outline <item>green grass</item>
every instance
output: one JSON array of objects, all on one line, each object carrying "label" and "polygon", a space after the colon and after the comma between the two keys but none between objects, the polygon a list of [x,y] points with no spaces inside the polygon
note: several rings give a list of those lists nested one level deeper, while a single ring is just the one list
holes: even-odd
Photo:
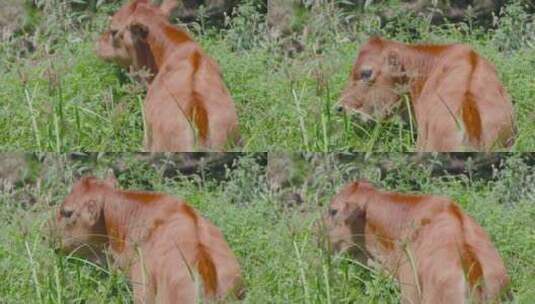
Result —
[{"label": "green grass", "polygon": [[[310,33],[306,37],[295,34],[305,47],[305,51],[289,56],[285,55],[284,41],[278,42],[268,39],[263,17],[244,4],[225,29],[212,28],[204,22],[191,28],[195,37],[219,63],[238,110],[244,151],[344,151],[414,151],[415,132],[398,116],[383,121],[373,126],[363,126],[350,117],[336,115],[333,111],[360,45],[369,34],[377,34],[406,42],[467,42],[496,65],[500,76],[513,99],[519,133],[513,151],[535,151],[535,121],[534,117],[535,83],[533,76],[535,61],[532,36],[532,16],[526,14],[518,4],[511,5],[495,29],[482,29],[469,22],[456,24],[432,25],[424,18],[400,12],[380,27],[373,13],[377,8],[374,4],[366,14],[372,14],[368,19],[356,11],[343,12],[329,3],[323,8],[295,19],[295,28],[308,27]],[[93,52],[94,42],[107,25],[106,15],[116,10],[118,4],[101,4],[94,13],[70,10],[58,0],[49,0],[44,3],[59,4],[44,11],[31,11],[32,21],[23,32],[0,47],[0,123],[0,150],[78,151],[138,151],[142,149],[143,128],[141,111],[144,89],[128,78],[119,68],[100,61]],[[25,36],[36,42],[36,52],[21,55],[21,41]]]},{"label": "green grass", "polygon": [[[101,268],[84,261],[55,254],[44,238],[47,234],[45,224],[53,207],[58,205],[69,190],[74,175],[89,169],[97,175],[103,176],[106,170],[121,163],[126,170],[117,176],[123,188],[148,189],[166,192],[185,199],[220,228],[237,256],[242,267],[247,293],[244,303],[398,303],[400,290],[394,280],[385,274],[358,264],[345,255],[329,256],[318,246],[318,235],[314,232],[313,224],[334,193],[345,181],[365,177],[386,189],[447,195],[458,201],[488,232],[504,260],[510,276],[516,303],[531,303],[535,297],[533,256],[535,256],[535,243],[533,169],[520,155],[509,155],[505,167],[494,172],[494,177],[481,178],[440,174],[432,177],[430,171],[431,165],[440,165],[440,157],[432,156],[424,163],[417,163],[409,160],[410,155],[395,154],[357,155],[344,155],[342,161],[333,154],[293,155],[294,161],[291,165],[294,183],[291,187],[302,193],[305,203],[297,208],[284,208],[285,203],[278,194],[267,190],[263,168],[253,162],[251,157],[244,156],[235,169],[228,172],[223,182],[197,176],[164,178],[161,171],[129,154],[109,154],[101,156],[94,162],[70,161],[64,155],[40,154],[43,163],[35,162],[26,177],[27,183],[0,193],[0,220],[3,224],[0,240],[0,303],[131,303],[130,291],[126,277],[117,270]],[[391,168],[379,179],[379,163],[389,162]],[[35,197],[35,204],[28,206],[26,197]]]}]

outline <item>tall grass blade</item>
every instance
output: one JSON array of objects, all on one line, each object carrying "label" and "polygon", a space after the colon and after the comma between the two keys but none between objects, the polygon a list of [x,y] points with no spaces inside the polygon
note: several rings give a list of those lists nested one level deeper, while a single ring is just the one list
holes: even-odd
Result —
[{"label": "tall grass blade", "polygon": [[40,152],[42,149],[41,141],[38,127],[33,108],[32,98],[27,88],[25,86],[24,88],[25,98],[27,102],[32,123],[32,128],[35,139],[37,143],[37,147]]},{"label": "tall grass blade", "polygon": [[37,275],[37,265],[34,261],[33,256],[27,241],[25,241],[25,246],[29,260],[31,266],[32,274],[32,278],[35,288],[37,296],[38,301],[39,303],[43,303],[41,290],[39,282]]}]

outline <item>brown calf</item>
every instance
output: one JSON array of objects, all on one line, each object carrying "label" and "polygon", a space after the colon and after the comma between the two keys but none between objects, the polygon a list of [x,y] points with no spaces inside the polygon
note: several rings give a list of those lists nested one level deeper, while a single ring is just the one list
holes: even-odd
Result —
[{"label": "brown calf", "polygon": [[145,149],[152,152],[165,151],[177,152],[182,151],[192,151],[198,148],[209,150],[224,150],[226,145],[235,143],[238,139],[238,120],[235,105],[224,83],[217,63],[203,51],[199,45],[183,30],[170,24],[167,20],[168,14],[172,7],[162,5],[162,9],[153,6],[146,0],[136,0],[125,5],[112,17],[110,29],[103,34],[97,44],[97,53],[102,58],[136,70],[147,69],[151,75],[145,79],[150,83],[143,108],[147,129],[145,135]]},{"label": "brown calf", "polygon": [[400,283],[402,303],[466,303],[472,300],[479,303],[497,302],[509,281],[504,264],[486,232],[469,216],[462,211],[459,206],[449,199],[430,195],[410,195],[376,190],[371,184],[362,181],[348,184],[332,199],[328,213],[324,218],[331,247],[337,251],[348,251],[361,258],[368,256],[383,266],[388,271],[393,274]]},{"label": "brown calf", "polygon": [[184,202],[164,194],[149,192],[126,191],[115,189],[116,180],[112,176],[103,182],[92,177],[85,177],[78,181],[65,199],[56,216],[56,224],[61,236],[61,248],[66,252],[92,259],[99,258],[105,249],[109,249],[115,262],[128,276],[132,284],[135,303],[197,303],[197,280],[203,287],[202,296],[206,299],[220,299],[232,293],[239,297],[241,293],[240,268],[237,260],[219,229]]},{"label": "brown calf", "polygon": [[360,114],[364,120],[388,116],[400,102],[400,97],[405,91],[409,91],[417,127],[417,150],[424,151],[490,150],[494,148],[509,147],[513,144],[515,132],[513,106],[505,89],[499,80],[495,67],[468,46],[459,44],[439,45],[410,45],[375,37],[370,39],[362,47],[351,72],[350,78],[343,92],[338,110],[354,111]]}]

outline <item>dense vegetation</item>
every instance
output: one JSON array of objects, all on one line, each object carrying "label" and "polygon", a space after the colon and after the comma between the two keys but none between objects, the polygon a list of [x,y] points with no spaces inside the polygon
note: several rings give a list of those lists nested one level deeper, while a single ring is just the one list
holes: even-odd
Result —
[{"label": "dense vegetation", "polygon": [[[467,160],[465,173],[452,175],[442,171],[448,165],[443,156],[429,155],[424,158],[401,154],[356,154],[328,155],[304,153],[292,155],[273,155],[271,166],[278,162],[286,171],[270,169],[270,179],[266,180],[265,168],[255,155],[243,156],[222,177],[214,178],[204,174],[192,175],[165,175],[159,166],[152,165],[144,158],[131,154],[104,154],[90,160],[73,160],[66,155],[46,154],[27,156],[28,162],[17,183],[4,183],[0,196],[0,221],[4,223],[0,237],[0,303],[131,303],[129,287],[124,275],[112,268],[103,268],[75,258],[55,254],[47,242],[46,222],[68,191],[75,177],[88,172],[101,176],[111,167],[124,168],[117,176],[123,188],[163,191],[184,198],[220,227],[241,263],[247,288],[245,303],[395,303],[399,301],[399,290],[394,280],[384,273],[356,263],[347,255],[330,256],[321,247],[313,224],[335,191],[350,179],[366,178],[386,189],[445,195],[452,197],[486,229],[503,257],[511,277],[515,303],[531,303],[535,297],[535,268],[532,261],[535,254],[534,224],[535,210],[532,203],[535,199],[533,158],[526,155],[502,155],[500,162],[480,168],[477,159]],[[298,192],[304,201],[294,206],[282,197],[285,191]],[[281,187],[273,187],[275,179]]]},{"label": "dense vegetation", "polygon": [[[194,164],[178,162],[184,155],[114,154],[110,151],[141,151],[143,132],[141,109],[146,89],[127,72],[96,57],[93,44],[107,26],[108,18],[124,1],[78,0],[0,0],[0,150],[49,151],[107,151],[93,154],[77,153],[0,154],[0,279],[0,303],[132,303],[128,279],[119,270],[55,253],[49,242],[47,222],[78,176],[89,173],[102,177],[113,167],[122,188],[165,192],[183,198],[221,228],[241,264],[248,293],[243,303],[399,303],[399,286],[388,274],[355,262],[349,255],[329,255],[322,247],[323,238],[314,225],[335,192],[347,181],[364,177],[384,189],[446,195],[453,198],[487,230],[505,262],[512,281],[514,303],[532,303],[535,298],[535,267],[532,262],[535,255],[535,157],[528,153],[479,154],[315,153],[311,151],[413,151],[416,136],[409,123],[396,115],[366,128],[348,116],[333,111],[360,45],[372,34],[408,42],[460,42],[469,44],[497,66],[498,72],[513,100],[519,133],[513,151],[535,151],[535,4],[527,0],[498,1],[505,3],[494,16],[487,14],[484,20],[466,10],[464,17],[443,23],[428,12],[407,10],[406,0],[281,0],[292,5],[292,12],[283,31],[274,35],[274,25],[281,25],[285,17],[267,16],[265,0],[241,0],[227,17],[204,17],[202,7],[195,21],[183,25],[219,63],[238,110],[243,146],[233,149],[249,151],[289,151],[267,154],[196,154]],[[195,162],[203,155],[206,161]]]},{"label": "dense vegetation", "polygon": [[[336,115],[333,109],[342,89],[359,46],[370,35],[380,35],[406,42],[467,42],[496,65],[500,76],[514,101],[519,133],[513,151],[535,150],[535,125],[534,112],[535,86],[533,80],[535,65],[535,22],[527,1],[511,0],[494,19],[493,24],[480,24],[468,13],[462,22],[437,24],[425,14],[396,9],[399,1],[366,1],[367,6],[338,5],[349,1],[319,1],[310,7],[300,7],[291,21],[292,32],[276,39],[270,36],[265,15],[266,7],[264,1],[243,0],[223,22],[213,22],[202,17],[187,26],[193,35],[220,64],[227,84],[237,105],[244,150],[249,151],[288,150],[297,151],[361,150],[408,151],[414,150],[415,132],[399,117],[393,117],[370,127],[363,127],[349,117]],[[116,11],[121,3],[93,1],[94,9],[83,9],[83,1],[41,0],[15,14],[21,29],[1,40],[0,53],[0,131],[3,135],[0,144],[1,150],[75,151],[80,150],[103,151],[138,151],[142,149],[142,127],[141,106],[146,90],[119,68],[99,60],[93,51],[95,39],[106,28],[108,15]],[[381,12],[386,6],[390,12],[386,17]]]}]

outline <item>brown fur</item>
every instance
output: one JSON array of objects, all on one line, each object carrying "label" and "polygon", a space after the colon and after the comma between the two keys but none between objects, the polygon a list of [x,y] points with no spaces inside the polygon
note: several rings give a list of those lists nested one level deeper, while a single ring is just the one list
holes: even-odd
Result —
[{"label": "brown fur", "polygon": [[239,138],[238,119],[234,103],[224,83],[218,66],[185,31],[167,22],[168,12],[153,6],[143,0],[136,0],[125,5],[113,16],[109,31],[102,35],[97,46],[97,53],[102,58],[136,70],[147,69],[152,73],[146,80],[150,83],[144,105],[144,112],[146,120],[145,149],[152,152],[168,151],[175,152],[202,150],[224,150],[228,144],[236,144]]},{"label": "brown fur", "polygon": [[[210,222],[198,214],[194,209],[183,202],[164,194],[148,192],[117,190],[113,177],[104,182],[91,177],[85,177],[76,183],[61,206],[56,218],[62,239],[62,249],[68,253],[72,252],[88,258],[93,258],[92,253],[100,257],[108,247],[115,263],[128,274],[132,283],[135,303],[197,303],[197,295],[194,276],[189,272],[192,270],[198,273],[202,282],[205,299],[221,299],[231,294],[240,297],[242,293],[239,264],[220,231]],[[89,248],[81,251],[77,248]]]},{"label": "brown fur", "polygon": [[[341,98],[340,109],[358,113],[366,120],[373,118],[380,119],[390,114],[399,102],[403,89],[407,86],[410,96],[418,130],[416,147],[420,151],[443,151],[488,150],[497,148],[510,147],[514,141],[515,133],[513,106],[499,79],[494,66],[469,47],[461,44],[437,45],[410,45],[375,37],[362,46],[351,72],[351,76]],[[360,77],[363,70],[373,70],[372,78],[368,80]]]},{"label": "brown fur", "polygon": [[[425,195],[410,195],[376,190],[371,184],[361,181],[346,185],[331,201],[329,214],[324,217],[330,242],[336,251],[344,251],[355,252],[355,248],[363,254],[377,261],[400,281],[402,303],[468,303],[472,300],[478,303],[498,302],[509,281],[504,264],[489,237],[479,225],[456,204],[447,198]],[[364,237],[352,228],[364,225]],[[357,219],[361,224],[350,223],[347,219]]]}]

